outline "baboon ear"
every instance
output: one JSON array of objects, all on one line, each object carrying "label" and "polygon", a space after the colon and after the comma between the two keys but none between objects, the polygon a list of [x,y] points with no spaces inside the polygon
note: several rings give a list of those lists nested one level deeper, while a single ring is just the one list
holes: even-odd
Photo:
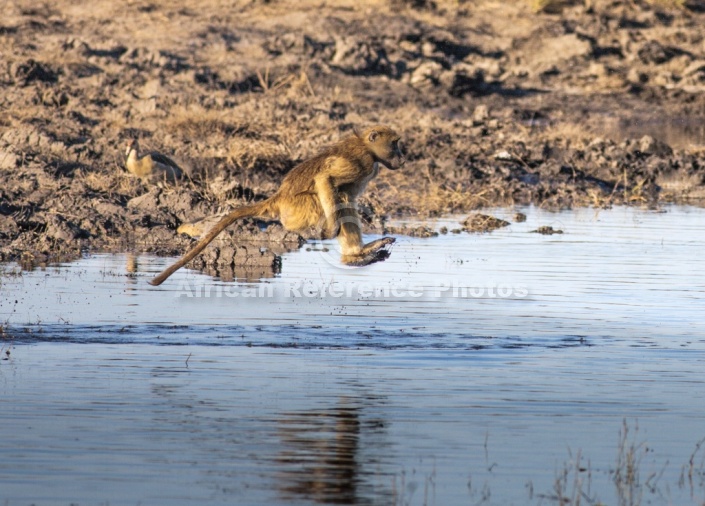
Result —
[{"label": "baboon ear", "polygon": [[374,143],[377,139],[379,135],[379,133],[375,130],[371,131],[368,138],[369,140],[369,142]]}]

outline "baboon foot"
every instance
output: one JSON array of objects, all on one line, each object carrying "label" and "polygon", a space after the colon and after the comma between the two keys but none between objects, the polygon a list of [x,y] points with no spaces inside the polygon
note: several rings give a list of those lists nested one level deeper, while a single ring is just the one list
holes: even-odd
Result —
[{"label": "baboon foot", "polygon": [[393,244],[397,240],[393,237],[383,237],[383,238],[373,241],[363,246],[361,253],[363,255],[371,252],[375,252],[389,245]]},{"label": "baboon foot", "polygon": [[390,252],[383,248],[395,242],[395,238],[390,237],[386,237],[371,242],[363,246],[363,247],[360,253],[353,255],[350,254],[341,256],[341,260],[344,264],[352,266],[363,266],[386,260],[390,256]]}]

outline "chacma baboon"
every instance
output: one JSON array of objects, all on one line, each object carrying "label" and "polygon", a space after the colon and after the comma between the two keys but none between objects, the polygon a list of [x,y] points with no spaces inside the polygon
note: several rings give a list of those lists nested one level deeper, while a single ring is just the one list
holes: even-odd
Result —
[{"label": "chacma baboon", "polygon": [[385,259],[388,255],[384,247],[394,242],[394,238],[386,237],[364,244],[362,240],[362,228],[355,201],[368,184],[379,172],[379,163],[392,170],[399,169],[406,161],[399,144],[400,136],[388,126],[375,126],[360,133],[356,132],[312,158],[294,167],[286,176],[277,192],[266,200],[237,208],[224,217],[184,256],[149,282],[156,287],[201,252],[217,235],[236,220],[245,217],[279,220],[286,229],[292,231],[302,231],[315,227],[321,229],[326,237],[337,237],[342,251],[341,261],[346,265],[361,266]]}]

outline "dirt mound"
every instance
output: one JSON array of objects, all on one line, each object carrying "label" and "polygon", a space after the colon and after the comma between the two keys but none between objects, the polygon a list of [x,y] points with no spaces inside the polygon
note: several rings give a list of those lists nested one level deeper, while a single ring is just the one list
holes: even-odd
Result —
[{"label": "dirt mound", "polygon": [[492,216],[478,213],[479,214],[474,214],[467,218],[462,222],[463,230],[472,233],[487,233],[510,225],[509,222]]},{"label": "dirt mound", "polygon": [[384,228],[384,235],[405,235],[410,237],[423,238],[437,237],[439,233],[435,231],[430,227],[426,226],[406,226],[388,226]]},{"label": "dirt mound", "polygon": [[551,226],[541,226],[536,229],[529,232],[533,233],[537,233],[542,235],[546,235],[563,234],[563,230],[557,229],[555,229]]},{"label": "dirt mound", "polygon": [[[87,249],[132,249],[170,255],[183,253],[193,240],[176,232],[179,226],[271,194],[288,169],[358,126],[387,122],[403,132],[409,162],[403,172],[385,172],[371,184],[361,206],[382,215],[435,216],[493,206],[531,203],[551,208],[688,201],[704,198],[702,160],[702,121],[705,114],[705,11],[687,3],[683,9],[670,9],[667,2],[543,2],[536,13],[529,2],[406,1],[313,3],[287,0],[200,3],[197,9],[164,0],[123,4],[100,1],[87,7],[63,0],[45,4],[21,0],[9,4],[0,26],[1,53],[0,142],[0,260],[76,255]],[[143,147],[175,158],[191,177],[174,186],[157,187],[130,176],[125,169],[124,146],[135,137]],[[245,254],[231,244],[200,259],[203,265],[275,264],[274,257],[255,248]],[[697,126],[688,143],[669,132],[632,131],[631,118],[642,128],[673,117],[681,124]],[[258,226],[236,234],[238,246],[246,240],[274,244],[282,238],[271,230]],[[380,231],[382,220],[371,216],[368,230]]]}]

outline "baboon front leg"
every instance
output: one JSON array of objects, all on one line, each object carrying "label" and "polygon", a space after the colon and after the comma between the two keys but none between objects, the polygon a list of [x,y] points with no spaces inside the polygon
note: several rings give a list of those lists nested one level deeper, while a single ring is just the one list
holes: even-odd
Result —
[{"label": "baboon front leg", "polygon": [[319,175],[314,181],[317,195],[324,213],[325,225],[325,232],[323,235],[329,237],[336,237],[339,232],[340,221],[339,204],[339,197],[330,177],[324,174]]}]

